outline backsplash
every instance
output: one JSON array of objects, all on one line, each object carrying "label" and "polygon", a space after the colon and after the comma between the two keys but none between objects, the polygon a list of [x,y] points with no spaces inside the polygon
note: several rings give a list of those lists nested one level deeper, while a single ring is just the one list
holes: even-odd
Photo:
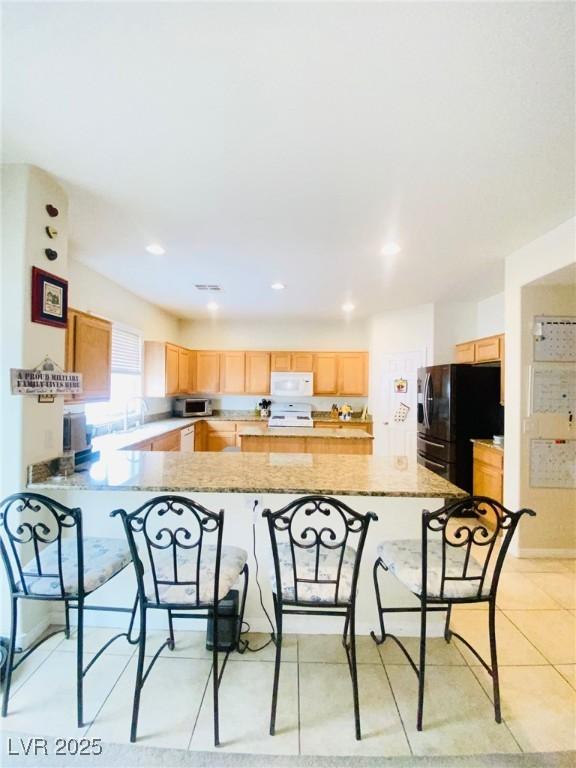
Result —
[{"label": "backsplash", "polygon": [[240,395],[236,396],[228,395],[227,396],[211,397],[214,410],[242,410],[246,411],[255,409],[262,398],[271,399],[273,403],[292,402],[290,401],[312,404],[312,411],[330,411],[332,404],[335,403],[340,406],[346,403],[350,404],[355,412],[361,411],[367,403],[367,398],[363,397],[338,397],[334,396],[320,397],[293,398],[285,397],[277,397],[271,398],[270,395],[250,396]]}]

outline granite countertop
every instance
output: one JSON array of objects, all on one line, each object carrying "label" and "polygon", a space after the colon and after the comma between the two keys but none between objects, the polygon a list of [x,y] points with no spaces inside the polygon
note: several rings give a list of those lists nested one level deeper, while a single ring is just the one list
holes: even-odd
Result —
[{"label": "granite countertop", "polygon": [[407,457],[384,457],[349,455],[280,453],[202,453],[110,451],[86,471],[75,473],[68,477],[56,477],[27,485],[32,490],[66,490],[175,492],[267,493],[352,495],[384,497],[411,497],[456,498],[465,497],[466,493]]},{"label": "granite countertop", "polygon": [[313,438],[364,439],[374,440],[373,436],[364,430],[340,428],[340,429],[323,428],[305,427],[281,427],[271,428],[264,426],[251,427],[241,428],[238,432],[239,437],[264,437],[268,438],[273,437]]},{"label": "granite countertop", "polygon": [[504,445],[502,444],[500,445],[495,443],[490,439],[471,439],[471,442],[475,444],[483,445],[488,447],[493,448],[502,452],[504,451]]},{"label": "granite countertop", "polygon": [[184,428],[202,419],[196,418],[186,418],[173,417],[151,421],[140,427],[135,428],[125,432],[115,432],[103,435],[93,438],[92,443],[94,450],[104,451],[124,449],[150,439],[154,438],[171,431]]}]

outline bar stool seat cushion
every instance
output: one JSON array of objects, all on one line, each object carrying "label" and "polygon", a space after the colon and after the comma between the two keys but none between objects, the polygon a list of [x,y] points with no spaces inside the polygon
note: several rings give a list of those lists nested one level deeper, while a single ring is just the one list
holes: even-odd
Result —
[{"label": "bar stool seat cushion", "polygon": [[[148,571],[144,573],[146,595],[150,602],[160,604],[164,603],[177,604],[185,606],[197,605],[196,599],[197,587],[195,583],[185,584],[172,582],[197,582],[197,565],[198,547],[187,549],[178,546],[177,557],[177,573],[175,578],[172,550],[171,548],[153,551],[153,555],[158,591],[158,600],[151,575]],[[221,549],[218,596],[219,600],[223,599],[234,585],[243,569],[247,559],[247,552],[239,547],[223,545]],[[202,549],[199,578],[200,584],[199,604],[211,605],[214,601],[216,545],[204,545]],[[163,584],[157,582],[171,582]]]},{"label": "bar stool seat cushion", "polygon": [[[126,540],[112,538],[86,537],[83,541],[84,579],[84,593],[88,594],[104,584],[131,562],[131,556]],[[57,598],[62,596],[58,568],[58,550],[57,541],[46,546],[40,553],[42,575],[38,575],[36,560],[32,559],[24,568],[24,580],[29,594],[52,596]],[[73,597],[78,595],[78,575],[77,540],[75,536],[63,539],[61,544],[62,560],[62,576],[65,594]],[[17,584],[17,590],[24,592],[24,588],[20,580]]]},{"label": "bar stool seat cushion", "polygon": [[[296,569],[294,569],[290,542],[277,542],[277,546],[282,586],[282,600],[287,601],[310,603],[334,603],[336,599],[336,583],[341,552],[341,548],[332,550],[321,546],[320,551],[317,578],[315,572],[316,562],[316,547],[306,548],[294,547],[296,562]],[[337,598],[339,603],[350,602],[353,571],[356,559],[356,551],[353,547],[345,546],[340,573],[340,580]],[[277,595],[274,564],[272,560],[269,566],[270,580]],[[297,595],[294,582],[296,575],[298,579]],[[317,583],[316,577],[320,582],[330,580],[335,583]],[[300,581],[307,578],[312,581]]]},{"label": "bar stool seat cushion", "polygon": [[[443,598],[478,598],[480,580],[467,581],[462,578],[466,547],[454,547],[446,544],[446,564],[445,577],[453,577],[454,581],[445,578],[443,595],[440,595],[442,578],[442,541],[428,541],[427,550],[427,597]],[[422,549],[420,540],[382,541],[377,548],[377,554],[392,574],[413,593],[420,596],[422,589]],[[481,577],[482,566],[471,557],[468,565],[467,577]],[[488,596],[490,589],[490,579],[486,577],[480,596]]]}]

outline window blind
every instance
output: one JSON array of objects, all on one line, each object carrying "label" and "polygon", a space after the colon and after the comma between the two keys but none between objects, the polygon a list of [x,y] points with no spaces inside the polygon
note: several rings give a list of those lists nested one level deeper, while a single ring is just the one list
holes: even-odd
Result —
[{"label": "window blind", "polygon": [[112,373],[135,374],[141,374],[141,337],[136,333],[115,327],[112,328]]}]

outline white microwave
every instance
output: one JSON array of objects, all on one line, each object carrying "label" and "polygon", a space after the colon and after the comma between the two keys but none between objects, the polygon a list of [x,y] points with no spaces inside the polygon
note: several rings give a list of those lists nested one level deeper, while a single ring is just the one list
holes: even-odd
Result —
[{"label": "white microwave", "polygon": [[184,417],[207,416],[212,415],[212,402],[210,399],[190,398],[179,398],[174,401],[173,412],[174,415],[180,417]]},{"label": "white microwave", "polygon": [[313,396],[313,373],[293,372],[271,372],[271,396],[300,397]]}]

